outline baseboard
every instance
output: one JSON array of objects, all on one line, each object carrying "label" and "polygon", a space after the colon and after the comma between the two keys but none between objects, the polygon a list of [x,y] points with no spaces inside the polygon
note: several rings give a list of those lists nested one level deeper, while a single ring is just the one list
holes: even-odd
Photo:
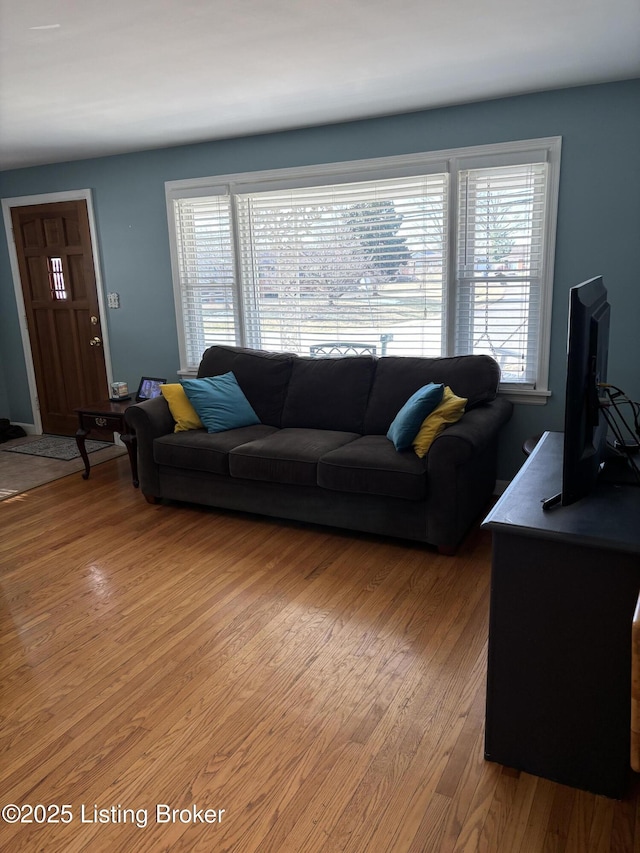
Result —
[{"label": "baseboard", "polygon": [[41,434],[36,429],[35,424],[22,423],[18,422],[12,422],[12,424],[16,426],[20,426],[28,435],[37,435]]},{"label": "baseboard", "polygon": [[[22,427],[28,435],[41,435],[42,433],[37,431],[34,424],[21,423],[17,422],[12,422],[14,425]],[[114,443],[119,446],[125,447],[125,445],[122,441],[118,433],[114,433]]]}]

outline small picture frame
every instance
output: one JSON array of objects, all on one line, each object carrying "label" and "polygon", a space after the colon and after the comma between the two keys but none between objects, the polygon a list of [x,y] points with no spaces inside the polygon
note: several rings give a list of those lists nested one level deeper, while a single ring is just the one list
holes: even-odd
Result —
[{"label": "small picture frame", "polygon": [[136,395],[136,402],[140,402],[160,396],[161,393],[160,386],[167,383],[165,378],[149,377],[142,376]]},{"label": "small picture frame", "polygon": [[110,402],[117,402],[126,401],[131,399],[128,389],[128,384],[125,382],[111,382],[111,391]]}]

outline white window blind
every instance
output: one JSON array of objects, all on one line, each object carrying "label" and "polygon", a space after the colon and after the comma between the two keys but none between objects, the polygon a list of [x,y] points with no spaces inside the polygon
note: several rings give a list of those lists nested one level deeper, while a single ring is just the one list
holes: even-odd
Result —
[{"label": "white window blind", "polygon": [[551,290],[558,186],[560,139],[553,138],[358,162],[167,183],[169,223],[182,372],[193,373],[208,345],[228,343],[308,355],[367,351],[380,355],[440,356],[473,352],[490,354],[501,364],[503,387],[514,386],[524,399],[547,398]]},{"label": "white window blind", "polygon": [[456,335],[456,352],[489,353],[500,363],[503,381],[535,387],[537,373],[544,252],[545,204],[547,181],[547,163],[532,163],[518,166],[460,171],[459,194]]},{"label": "white window blind", "polygon": [[179,293],[188,366],[197,366],[205,349],[215,343],[236,344],[236,294],[229,197],[225,195],[178,199],[173,203],[176,226],[176,248],[179,283]]},{"label": "white window blind", "polygon": [[379,355],[385,353],[435,355],[441,354],[446,250],[447,175],[439,174],[414,177],[238,195],[238,236],[246,336],[247,344],[271,350],[287,350],[309,355],[328,343],[362,345]]}]

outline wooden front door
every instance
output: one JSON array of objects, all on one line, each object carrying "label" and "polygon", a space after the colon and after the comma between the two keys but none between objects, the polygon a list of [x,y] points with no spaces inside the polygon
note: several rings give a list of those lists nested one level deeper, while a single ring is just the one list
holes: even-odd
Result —
[{"label": "wooden front door", "polygon": [[102,338],[94,264],[86,200],[79,200],[11,208],[12,223],[36,381],[38,400],[44,433],[74,435],[78,424],[74,408],[108,397],[108,386]]}]

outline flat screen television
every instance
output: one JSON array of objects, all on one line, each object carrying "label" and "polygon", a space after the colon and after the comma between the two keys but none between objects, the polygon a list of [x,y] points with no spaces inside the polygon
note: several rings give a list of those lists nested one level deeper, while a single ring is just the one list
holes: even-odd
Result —
[{"label": "flat screen television", "polygon": [[562,481],[562,492],[542,502],[545,510],[559,503],[565,506],[573,503],[589,494],[594,487],[604,461],[608,424],[602,412],[601,404],[605,398],[600,383],[606,383],[609,340],[610,308],[607,291],[600,276],[570,288],[567,348],[567,373],[565,399]]}]

